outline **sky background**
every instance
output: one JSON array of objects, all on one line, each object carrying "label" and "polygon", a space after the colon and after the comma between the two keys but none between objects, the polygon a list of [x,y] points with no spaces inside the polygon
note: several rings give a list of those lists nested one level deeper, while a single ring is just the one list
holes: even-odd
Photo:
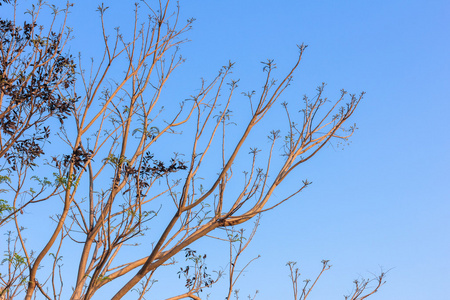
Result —
[{"label": "sky background", "polygon": [[[431,299],[444,300],[449,296],[445,289],[450,279],[450,204],[449,185],[450,149],[448,120],[450,87],[450,3],[446,1],[235,1],[180,1],[182,21],[193,16],[196,20],[192,30],[185,36],[192,41],[182,46],[181,53],[188,60],[171,78],[181,97],[189,95],[198,87],[200,78],[212,78],[220,67],[230,60],[236,62],[233,78],[239,78],[241,91],[258,90],[262,85],[262,60],[275,59],[280,77],[289,70],[296,58],[298,44],[304,43],[308,46],[292,86],[284,95],[282,101],[299,102],[303,95],[314,96],[316,87],[323,82],[327,83],[326,94],[330,99],[337,99],[342,88],[352,93],[368,92],[352,119],[359,129],[351,139],[351,144],[342,150],[330,146],[285,182],[285,187],[298,185],[299,180],[306,178],[314,183],[308,189],[280,207],[263,215],[257,234],[242,259],[241,264],[260,254],[260,259],[251,264],[237,285],[243,297],[259,289],[258,299],[288,299],[292,297],[286,261],[297,261],[304,279],[313,277],[320,271],[322,259],[329,259],[333,266],[317,285],[310,299],[343,299],[342,295],[351,291],[353,279],[389,270],[386,284],[371,300]],[[99,22],[94,9],[100,1],[81,1],[75,5],[71,18],[75,31],[74,50],[82,46],[83,57],[88,57],[89,45],[98,35],[92,27]],[[121,5],[116,1],[109,3],[108,20],[111,25],[120,24],[125,33],[128,17],[131,22],[131,5]],[[183,290],[182,283],[162,276],[154,288],[160,297],[168,297],[167,288]],[[208,251],[210,268],[226,265],[221,259],[222,252]],[[274,127],[284,120],[282,115],[273,114],[270,119]],[[211,239],[194,244],[192,248],[200,251]],[[235,110],[235,122],[239,123],[240,110]],[[212,299],[222,299],[217,293],[212,293]]]},{"label": "sky background", "polygon": [[[450,279],[450,198],[448,184],[450,167],[448,121],[450,82],[449,30],[450,26],[450,1],[276,1],[216,1],[187,1],[182,3],[185,13],[196,17],[197,21],[191,35],[192,43],[186,46],[187,65],[203,73],[229,59],[236,61],[242,83],[258,87],[253,81],[259,68],[258,62],[273,57],[284,72],[295,58],[296,44],[304,43],[309,45],[287,100],[297,101],[302,94],[314,95],[314,88],[322,82],[327,82],[326,93],[331,98],[337,98],[339,89],[343,88],[353,93],[368,92],[353,118],[359,129],[351,139],[351,144],[342,151],[329,147],[306,165],[299,173],[300,178],[305,177],[314,182],[306,191],[281,207],[264,215],[257,234],[248,251],[262,256],[248,270],[240,285],[243,294],[259,289],[258,299],[287,299],[291,297],[285,262],[295,260],[307,279],[319,272],[321,259],[330,259],[333,266],[318,284],[310,299],[339,299],[351,289],[352,280],[360,275],[365,277],[380,270],[389,270],[386,285],[370,299],[447,299],[446,287]],[[292,178],[286,184],[296,185],[299,178]]]},{"label": "sky background", "polygon": [[[259,289],[258,299],[292,299],[286,261],[297,261],[303,278],[312,278],[321,270],[321,259],[329,259],[333,267],[325,273],[311,295],[311,299],[343,299],[342,295],[351,291],[353,279],[389,270],[386,284],[370,300],[448,299],[447,285],[450,280],[450,197],[449,193],[450,151],[448,116],[450,109],[450,1],[416,1],[318,0],[314,1],[216,0],[181,0],[181,21],[194,16],[196,20],[192,30],[185,36],[191,40],[180,48],[187,61],[171,78],[178,97],[188,97],[199,85],[200,77],[212,79],[229,60],[236,62],[233,78],[240,79],[240,91],[259,90],[263,84],[262,61],[275,58],[278,76],[282,77],[296,60],[297,45],[305,42],[308,46],[293,84],[280,100],[298,103],[304,94],[313,97],[317,86],[323,82],[328,83],[324,94],[331,99],[338,99],[340,88],[358,94],[363,90],[367,93],[351,120],[359,128],[343,150],[331,144],[284,182],[282,189],[273,196],[282,199],[283,189],[298,186],[299,181],[306,178],[314,183],[306,190],[280,207],[263,215],[258,231],[241,261],[243,263],[258,255],[262,256],[250,265],[237,285],[241,292],[241,299]],[[95,56],[99,38],[97,6],[101,1],[77,1],[70,16],[75,38],[71,44],[71,52],[81,51],[84,57]],[[108,15],[111,28],[121,24],[124,33],[133,19],[132,6],[119,1],[110,1]],[[167,290],[183,290],[183,282],[174,277],[164,279],[164,272],[155,286],[155,299],[172,296]],[[219,259],[224,252],[219,249],[208,253],[211,267],[227,265]],[[268,129],[276,129],[283,118],[276,109],[270,118]],[[234,121],[244,123],[243,113],[248,107],[235,106]],[[206,240],[193,245],[193,249],[200,249],[212,241]],[[211,299],[220,299],[224,297],[216,292]]]}]

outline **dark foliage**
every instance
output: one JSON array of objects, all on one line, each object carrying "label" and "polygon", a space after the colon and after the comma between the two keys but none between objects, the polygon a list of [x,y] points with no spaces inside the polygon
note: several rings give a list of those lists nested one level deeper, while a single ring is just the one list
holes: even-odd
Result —
[{"label": "dark foliage", "polygon": [[64,155],[63,158],[63,167],[67,167],[72,163],[74,167],[74,173],[76,174],[77,171],[82,168],[82,169],[86,170],[85,167],[86,163],[91,159],[92,154],[92,150],[85,151],[80,147],[76,148],[71,155]]},{"label": "dark foliage", "polygon": [[[188,265],[184,268],[180,267],[180,271],[177,272],[179,279],[182,276],[184,276],[186,280],[185,287],[191,289],[196,285],[207,287],[211,287],[214,282],[210,274],[207,273],[207,268],[205,264],[206,254],[202,255],[197,255],[195,250],[188,248],[184,248],[186,261],[194,263],[193,267]],[[198,290],[202,293],[202,287]],[[191,270],[194,269],[194,271]]]},{"label": "dark foliage", "polygon": [[138,189],[136,197],[139,198],[145,195],[144,191],[150,184],[149,182],[154,179],[182,170],[186,170],[188,168],[183,161],[179,160],[175,157],[170,159],[170,164],[166,165],[163,161],[154,159],[154,155],[147,151],[144,156],[141,164],[138,170],[132,167],[130,167],[125,162],[123,165],[123,172],[127,175],[132,175],[136,181],[136,185]]},{"label": "dark foliage", "polygon": [[143,158],[143,163],[140,170],[140,174],[142,178],[156,177],[160,177],[166,174],[178,171],[179,170],[184,170],[188,167],[185,166],[183,161],[177,160],[177,158],[172,158],[169,165],[167,167],[162,161],[154,159],[154,155],[149,152],[147,152]]},{"label": "dark foliage", "polygon": [[46,36],[42,36],[43,28],[34,23],[25,23],[21,26],[17,26],[12,21],[0,19],[0,104],[0,130],[1,138],[0,157],[5,157],[12,166],[20,159],[27,165],[33,165],[33,161],[44,153],[42,147],[50,132],[49,126],[43,126],[50,117],[55,117],[61,124],[71,113],[76,98],[64,97],[63,93],[73,86],[75,79],[75,65],[71,55],[63,55],[61,51],[64,39],[61,34],[51,32]]}]

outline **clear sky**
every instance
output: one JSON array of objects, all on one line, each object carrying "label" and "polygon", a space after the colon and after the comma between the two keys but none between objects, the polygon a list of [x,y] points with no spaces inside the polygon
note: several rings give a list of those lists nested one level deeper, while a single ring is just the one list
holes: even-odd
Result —
[{"label": "clear sky", "polygon": [[[240,91],[257,90],[263,85],[261,60],[275,58],[280,78],[296,60],[297,44],[306,43],[308,47],[293,84],[283,97],[283,101],[296,102],[305,94],[314,96],[316,87],[323,82],[327,83],[326,96],[336,100],[342,87],[352,93],[368,92],[351,120],[359,128],[343,150],[332,144],[286,181],[282,186],[289,187],[306,178],[314,183],[306,190],[280,207],[263,215],[260,226],[241,263],[258,255],[262,257],[252,263],[237,285],[243,297],[259,289],[258,299],[288,299],[292,298],[286,261],[297,261],[304,278],[311,278],[321,269],[321,259],[330,259],[333,266],[323,277],[310,299],[338,299],[351,290],[353,279],[379,273],[380,269],[389,270],[386,285],[370,300],[447,300],[450,277],[450,144],[448,114],[450,110],[450,4],[449,0],[409,1],[327,0],[278,0],[185,0],[180,1],[182,20],[192,17],[196,19],[193,29],[187,36],[191,41],[180,48],[187,61],[173,76],[172,85],[180,97],[187,97],[198,87],[200,77],[212,78],[220,67],[230,60],[236,62],[234,77],[240,79]],[[70,16],[70,24],[74,29],[75,38],[71,45],[71,52],[81,51],[85,58],[96,55],[95,40],[101,37],[95,29],[99,22],[95,8],[101,1],[82,1],[76,3]],[[132,6],[119,1],[110,1],[108,14],[111,27],[122,25],[124,32],[132,19]],[[184,290],[182,281],[173,276],[155,283],[156,299],[169,295],[162,292],[170,288]],[[210,265],[225,267],[226,263],[219,260],[219,251],[212,250]],[[273,113],[270,126],[277,128],[278,115]],[[191,247],[200,251],[208,241],[201,241]],[[213,287],[211,299],[224,299]],[[241,114],[238,106],[234,120],[239,124]],[[284,196],[282,190],[273,197]]]},{"label": "clear sky", "polygon": [[[263,256],[251,266],[246,277],[241,283],[242,292],[260,289],[259,299],[288,299],[290,294],[285,261],[296,260],[306,277],[310,277],[319,270],[321,258],[330,259],[333,266],[317,287],[314,299],[338,299],[351,288],[351,279],[379,271],[380,265],[385,270],[392,269],[388,274],[387,283],[373,299],[394,300],[448,299],[447,285],[450,280],[450,196],[449,192],[450,166],[450,147],[448,113],[450,106],[450,34],[450,1],[328,1],[191,1],[181,2],[186,14],[195,16],[198,20],[191,36],[193,41],[187,48],[188,64],[203,71],[228,59],[236,61],[243,82],[251,84],[258,70],[257,63],[266,58],[275,58],[281,70],[295,59],[295,44],[304,42],[309,45],[291,95],[314,94],[314,87],[325,81],[329,98],[337,96],[341,87],[357,94],[361,89],[368,93],[353,118],[359,129],[343,151],[329,147],[299,172],[300,178],[306,177],[314,183],[302,194],[278,209],[267,213],[249,251]],[[288,184],[296,184],[296,177]]]},{"label": "clear sky", "polygon": [[[333,266],[318,285],[312,299],[343,299],[342,295],[351,289],[351,281],[359,275],[370,276],[370,272],[392,269],[388,274],[387,283],[372,299],[394,300],[447,299],[450,276],[450,144],[448,114],[450,107],[450,1],[351,1],[181,1],[183,12],[198,19],[189,38],[193,41],[185,47],[188,60],[185,67],[199,74],[206,74],[229,59],[235,61],[244,90],[262,86],[257,80],[260,70],[259,61],[273,57],[283,71],[295,60],[296,44],[304,43],[309,45],[290,94],[294,102],[303,94],[314,95],[314,87],[325,81],[328,85],[326,91],[330,98],[337,97],[339,89],[343,88],[356,94],[363,90],[368,93],[353,119],[359,129],[343,151],[329,147],[297,174],[301,180],[305,177],[314,182],[305,192],[283,206],[263,216],[260,228],[248,251],[263,256],[252,264],[240,285],[243,296],[260,289],[259,299],[288,299],[291,294],[285,263],[290,260],[297,261],[305,277],[311,277],[319,271],[321,259],[330,259]],[[299,178],[291,178],[289,184],[297,184]]]}]

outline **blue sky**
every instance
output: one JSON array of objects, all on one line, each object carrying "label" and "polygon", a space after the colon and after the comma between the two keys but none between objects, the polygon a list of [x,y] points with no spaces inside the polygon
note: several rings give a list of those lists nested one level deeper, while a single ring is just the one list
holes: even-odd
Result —
[{"label": "blue sky", "polygon": [[[311,295],[311,299],[338,299],[351,290],[353,279],[379,272],[380,267],[389,271],[386,285],[371,300],[404,300],[426,299],[445,300],[448,294],[445,289],[450,279],[450,198],[448,184],[450,177],[450,150],[448,116],[450,109],[450,1],[415,1],[319,0],[315,1],[215,0],[180,0],[182,20],[192,17],[196,18],[193,29],[186,37],[192,40],[180,48],[187,61],[172,77],[171,92],[178,97],[188,97],[199,85],[201,77],[213,79],[220,67],[230,60],[236,62],[233,78],[240,78],[240,91],[257,90],[263,85],[261,62],[268,58],[275,59],[279,78],[292,66],[297,54],[297,44],[306,43],[308,47],[293,82],[281,101],[297,102],[305,95],[314,96],[316,87],[323,82],[327,83],[326,96],[336,100],[342,87],[352,93],[368,92],[351,120],[359,128],[343,150],[332,144],[292,175],[274,195],[275,199],[307,177],[314,184],[280,207],[263,215],[260,226],[241,263],[261,254],[260,259],[251,264],[238,284],[242,298],[256,290],[261,291],[256,299],[291,299],[291,292],[286,261],[297,261],[304,278],[311,278],[321,269],[321,259],[330,259],[333,266],[323,277]],[[71,45],[71,52],[81,51],[84,58],[95,56],[99,33],[96,29],[99,21],[95,8],[101,1],[77,1],[70,16],[70,24],[74,29],[75,38]],[[112,28],[120,24],[125,32],[132,17],[132,6],[119,1],[111,1],[107,16]],[[210,267],[226,265],[220,259],[223,254],[210,239],[193,245],[194,249],[210,248]],[[177,279],[163,275],[155,287],[156,299],[171,296],[165,293]],[[283,118],[276,108],[261,131],[276,129]],[[244,108],[236,104],[234,111],[235,123],[244,122]],[[211,299],[223,299],[217,292]]]},{"label": "blue sky", "polygon": [[[304,43],[309,45],[288,97],[294,101],[304,94],[313,95],[315,86],[327,82],[327,95],[332,99],[342,87],[355,94],[363,90],[368,93],[353,118],[359,128],[344,151],[327,148],[294,176],[305,177],[314,182],[305,192],[283,206],[263,216],[260,228],[248,251],[263,256],[250,267],[241,284],[242,293],[260,289],[259,299],[288,299],[290,292],[285,262],[296,260],[306,277],[311,277],[319,271],[321,259],[330,259],[333,266],[316,288],[312,299],[338,299],[351,288],[351,281],[359,275],[370,276],[370,272],[392,269],[388,274],[387,283],[372,299],[447,299],[445,287],[450,279],[450,198],[448,186],[450,160],[447,113],[450,107],[450,58],[449,54],[450,3],[446,1],[276,1],[217,1],[181,1],[185,13],[198,19],[190,36],[192,43],[186,45],[187,66],[203,74],[228,59],[235,61],[243,85],[260,87],[258,80],[259,62],[267,58],[275,58],[281,72],[286,70],[295,58],[296,44]],[[297,184],[299,178],[292,178],[285,186]]]},{"label": "blue sky", "polygon": [[289,180],[285,186],[296,185],[299,179],[307,178],[314,183],[298,197],[263,216],[261,226],[248,251],[248,259],[260,253],[261,258],[252,264],[240,284],[242,295],[261,290],[257,299],[287,299],[291,297],[285,262],[295,260],[306,277],[312,277],[319,271],[321,259],[330,259],[333,266],[318,285],[311,299],[339,299],[351,289],[352,280],[360,275],[365,277],[382,269],[389,270],[387,284],[372,299],[392,300],[397,299],[447,299],[445,287],[450,279],[450,198],[448,186],[450,161],[448,113],[450,106],[450,58],[449,53],[450,5],[449,1],[275,1],[212,1],[181,1],[183,13],[198,19],[190,36],[193,41],[184,47],[188,60],[185,67],[194,73],[203,76],[229,59],[235,61],[243,91],[261,87],[259,62],[267,58],[274,58],[278,64],[280,75],[288,69],[295,57],[297,44],[304,43],[309,45],[292,87],[286,95],[286,100],[297,101],[304,94],[313,95],[315,86],[327,82],[327,96],[337,98],[339,89],[343,88],[353,93],[368,92],[353,118],[359,128],[344,151],[328,147]]},{"label": "blue sky", "polygon": [[[236,62],[233,78],[239,78],[242,92],[262,87],[261,61],[272,57],[277,63],[280,78],[296,60],[297,44],[305,43],[309,45],[291,88],[286,92],[283,100],[298,102],[304,94],[313,96],[318,85],[327,82],[326,95],[336,100],[342,87],[352,93],[368,92],[353,118],[359,129],[351,139],[351,143],[342,150],[331,145],[285,182],[284,187],[296,185],[300,179],[307,178],[314,183],[304,192],[281,207],[264,215],[259,229],[242,262],[259,254],[261,258],[252,264],[238,285],[242,297],[259,289],[258,299],[289,299],[291,292],[286,261],[297,261],[304,278],[313,277],[320,269],[322,259],[330,259],[333,266],[324,276],[315,290],[312,299],[338,299],[351,290],[353,279],[390,269],[385,287],[370,299],[394,300],[445,299],[447,295],[444,289],[450,279],[450,198],[448,187],[450,161],[447,113],[450,109],[450,58],[449,54],[450,3],[446,1],[218,1],[193,0],[180,2],[182,19],[196,18],[193,29],[187,36],[192,41],[182,46],[181,52],[188,60],[173,76],[172,83],[181,97],[189,94],[198,87],[200,77],[210,78],[229,60]],[[99,22],[94,11],[97,1],[88,4],[83,1],[75,5],[71,18],[76,36],[72,48],[77,50],[96,37],[91,25]],[[109,23],[121,23],[126,30],[126,18],[131,16],[131,5],[110,3]],[[163,292],[172,281],[161,279],[154,289],[162,296],[169,296]],[[211,266],[225,266],[220,260],[221,252],[209,253]],[[200,249],[212,241],[202,241],[191,248]],[[283,118],[273,113],[270,126]],[[234,111],[237,123],[241,115],[239,107]],[[96,51],[83,46],[82,51]]]}]

